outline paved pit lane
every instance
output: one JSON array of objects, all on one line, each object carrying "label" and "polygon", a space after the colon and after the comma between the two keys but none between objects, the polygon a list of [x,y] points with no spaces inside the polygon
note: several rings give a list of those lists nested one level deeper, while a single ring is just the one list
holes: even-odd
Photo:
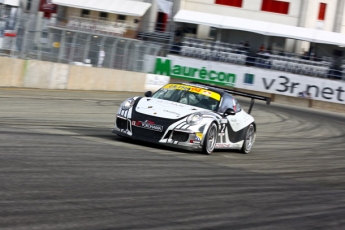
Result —
[{"label": "paved pit lane", "polygon": [[[196,153],[125,141],[110,133],[118,106],[122,101],[134,93],[87,92],[0,89],[0,229],[21,230],[71,229],[75,230],[138,229],[158,230],[205,229],[345,229],[345,116],[315,110],[276,105],[267,106],[260,102],[255,105],[252,113],[256,119],[258,127],[257,141],[252,152],[246,156],[236,152],[216,151],[211,157]],[[243,102],[245,108],[249,103]]]}]

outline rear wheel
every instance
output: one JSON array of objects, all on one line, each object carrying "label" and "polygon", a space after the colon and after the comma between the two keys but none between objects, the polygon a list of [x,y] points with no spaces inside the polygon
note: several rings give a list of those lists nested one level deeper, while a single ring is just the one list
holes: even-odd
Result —
[{"label": "rear wheel", "polygon": [[210,155],[213,151],[215,147],[217,139],[218,132],[218,128],[216,124],[214,123],[212,123],[209,128],[204,138],[203,145],[202,149],[203,153]]},{"label": "rear wheel", "polygon": [[254,124],[250,124],[247,129],[243,145],[241,151],[242,153],[246,154],[250,152],[254,144],[255,140],[256,133],[255,132]]}]

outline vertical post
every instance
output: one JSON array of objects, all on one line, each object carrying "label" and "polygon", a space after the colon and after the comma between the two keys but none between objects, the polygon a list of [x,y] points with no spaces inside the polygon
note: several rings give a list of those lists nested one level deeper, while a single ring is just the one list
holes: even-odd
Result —
[{"label": "vertical post", "polygon": [[154,50],[155,50],[153,55],[156,56],[158,55],[159,50],[158,46],[154,47],[153,46]]},{"label": "vertical post", "polygon": [[[103,49],[104,49],[104,45],[106,38],[107,37],[103,36],[100,43],[98,52],[97,56],[98,54],[97,65],[99,68],[100,51]],[[103,63],[105,58],[104,56]]]},{"label": "vertical post", "polygon": [[118,38],[115,38],[115,40],[113,44],[111,55],[109,66],[109,68],[114,68],[114,64],[116,56],[117,46],[118,42],[122,39]]},{"label": "vertical post", "polygon": [[269,42],[268,44],[269,41],[268,40],[268,36],[266,34],[264,37],[264,46],[267,50],[268,46]]},{"label": "vertical post", "polygon": [[169,23],[169,31],[172,33],[174,33],[174,23],[173,16],[175,4],[179,4],[177,3],[176,3],[173,1],[170,2],[171,6],[170,7],[170,11],[168,16],[169,18],[168,17]]},{"label": "vertical post", "polygon": [[123,57],[124,61],[122,67],[122,69],[126,69],[127,65],[128,57],[128,53],[129,45],[133,42],[130,40],[128,40],[124,48],[124,59]]},{"label": "vertical post", "polygon": [[69,63],[73,62],[74,57],[75,49],[76,44],[78,35],[80,33],[75,33],[73,36],[72,44],[70,53],[69,58]]},{"label": "vertical post", "polygon": [[24,57],[27,46],[28,32],[29,25],[30,21],[29,20],[25,22],[25,28],[22,30],[24,30],[23,35],[22,47],[21,48],[20,57],[22,58]]},{"label": "vertical post", "polygon": [[151,44],[147,44],[147,47],[144,54],[144,57],[141,71],[139,72],[148,72],[151,70],[148,70],[148,64],[147,66],[145,56],[147,55],[151,55]]},{"label": "vertical post", "polygon": [[107,37],[102,37],[100,45],[100,48],[104,48],[104,44]]},{"label": "vertical post", "polygon": [[58,57],[58,63],[60,63],[62,58],[63,58],[63,55],[65,47],[66,32],[64,29],[62,32],[60,43],[60,45]]},{"label": "vertical post", "polygon": [[150,55],[151,51],[150,53],[151,49],[151,44],[147,44],[146,43],[147,47],[145,51],[145,54],[148,55]]},{"label": "vertical post", "polygon": [[252,98],[251,101],[248,112],[248,114],[250,114],[252,110],[255,100],[256,99]]},{"label": "vertical post", "polygon": [[221,42],[222,35],[222,31],[221,28],[218,28],[217,31],[217,37],[216,41],[219,42]]},{"label": "vertical post", "polygon": [[84,63],[85,61],[88,57],[90,48],[90,44],[92,36],[90,33],[87,38],[86,45],[83,55],[83,59]]},{"label": "vertical post", "polygon": [[50,46],[52,46],[54,34],[50,29],[48,32],[47,44]]},{"label": "vertical post", "polygon": [[342,22],[344,18],[344,9],[345,1],[343,0],[338,0],[337,2],[337,6],[335,14],[334,14],[335,16],[333,30],[333,32],[336,32],[341,33],[342,23]]},{"label": "vertical post", "polygon": [[40,43],[42,27],[43,12],[38,12],[37,16],[36,17],[35,25],[35,29],[34,42],[37,43],[35,44]]},{"label": "vertical post", "polygon": [[43,28],[42,23],[43,25],[42,17],[41,20],[38,21],[38,29],[37,34],[38,32],[37,39],[37,44],[38,42],[37,48],[38,48],[37,52],[38,60],[41,60],[42,58],[42,32]]},{"label": "vertical post", "polygon": [[[307,16],[308,12],[309,2],[311,0],[303,0],[301,1],[300,2],[299,9],[299,14],[297,25],[299,27],[306,27]],[[294,40],[293,51],[296,53],[300,53],[302,47],[305,42],[303,41],[298,40]],[[285,44],[286,42],[287,38],[286,40],[285,38]]]},{"label": "vertical post", "polygon": [[173,46],[175,39],[175,32],[174,25],[175,24],[171,23],[170,28],[170,38],[168,42],[168,48],[166,52],[166,56],[167,55],[169,54],[171,49]]},{"label": "vertical post", "polygon": [[14,28],[16,36],[12,39],[11,49],[10,56],[13,57],[14,53],[15,53],[17,41],[18,33],[18,28],[20,23],[17,21],[15,25],[15,30]]},{"label": "vertical post", "polygon": [[137,68],[139,61],[139,54],[140,46],[139,42],[136,42],[134,46],[135,48],[134,59],[133,64],[134,62],[133,69],[131,70],[135,71],[138,71],[138,68]]},{"label": "vertical post", "polygon": [[169,18],[170,23],[169,24],[169,29],[170,37],[168,45],[168,49],[167,54],[169,54],[171,49],[173,46],[175,39],[175,24],[173,18],[173,9],[175,4],[174,1],[171,1],[171,8]]}]

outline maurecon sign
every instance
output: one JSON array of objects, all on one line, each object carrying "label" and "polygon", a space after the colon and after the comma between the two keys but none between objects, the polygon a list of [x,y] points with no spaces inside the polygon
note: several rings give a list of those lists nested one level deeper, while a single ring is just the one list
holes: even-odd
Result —
[{"label": "maurecon sign", "polygon": [[[171,56],[167,58],[159,57],[154,57],[154,60],[150,60],[151,66],[153,65],[153,71],[148,71],[154,74],[159,75],[163,75],[168,76],[173,78],[177,78],[185,80],[196,81],[225,86],[235,87],[236,79],[236,75],[232,73],[227,71],[223,68],[218,70],[215,65],[210,65],[210,62],[203,61],[191,59],[193,60],[186,62],[179,60],[176,56]],[[146,58],[152,59],[152,55]]]}]

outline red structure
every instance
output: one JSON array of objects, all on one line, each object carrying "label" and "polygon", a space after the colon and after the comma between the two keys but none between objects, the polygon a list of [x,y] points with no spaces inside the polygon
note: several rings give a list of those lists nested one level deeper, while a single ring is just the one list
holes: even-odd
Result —
[{"label": "red structure", "polygon": [[320,3],[319,9],[318,20],[323,21],[325,20],[326,10],[327,4],[325,3]]},{"label": "red structure", "polygon": [[50,18],[52,13],[56,13],[57,11],[57,5],[54,4],[53,5],[51,0],[40,0],[40,2],[39,11],[44,12],[44,17],[49,18]]},{"label": "red structure", "polygon": [[242,0],[216,0],[215,3],[218,4],[230,6],[237,7],[242,7]]},{"label": "red structure", "polygon": [[288,14],[289,10],[289,2],[282,1],[270,0],[263,0],[262,5],[262,6],[261,10],[264,11],[268,12],[284,14]]}]

